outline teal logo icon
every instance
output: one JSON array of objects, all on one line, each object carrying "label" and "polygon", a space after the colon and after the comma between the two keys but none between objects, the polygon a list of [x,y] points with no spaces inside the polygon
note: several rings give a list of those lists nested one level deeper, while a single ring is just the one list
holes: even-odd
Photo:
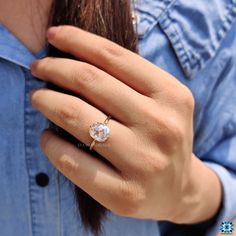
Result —
[{"label": "teal logo icon", "polygon": [[227,235],[231,235],[232,234],[234,230],[234,226],[233,222],[229,221],[223,221],[220,226],[220,230],[221,234]]}]

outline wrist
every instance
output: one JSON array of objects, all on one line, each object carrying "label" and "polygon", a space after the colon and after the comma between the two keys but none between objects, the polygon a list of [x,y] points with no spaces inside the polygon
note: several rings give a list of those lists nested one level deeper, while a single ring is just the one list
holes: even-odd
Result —
[{"label": "wrist", "polygon": [[200,160],[196,156],[192,155],[188,178],[185,185],[183,188],[182,194],[179,206],[173,222],[180,224],[193,224],[208,220],[212,218],[217,212],[220,206],[221,202],[221,197],[222,193],[220,181],[217,175],[210,169]]}]

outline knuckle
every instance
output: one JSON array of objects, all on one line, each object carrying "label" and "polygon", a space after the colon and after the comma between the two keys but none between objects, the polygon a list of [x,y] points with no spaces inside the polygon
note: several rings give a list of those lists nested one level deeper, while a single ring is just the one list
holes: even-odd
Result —
[{"label": "knuckle", "polygon": [[139,181],[143,183],[144,182],[152,176],[154,175],[155,176],[168,168],[169,164],[170,164],[168,159],[161,158],[158,154],[153,147],[147,146],[149,144],[144,144],[145,146],[145,148],[138,148],[140,149],[136,152],[136,156],[140,157],[141,161],[139,162],[140,164],[134,169],[136,177]]},{"label": "knuckle", "polygon": [[109,40],[104,40],[104,42],[102,44],[102,49],[104,50],[97,50],[97,52],[99,56],[104,62],[105,63],[109,64],[117,58],[119,58],[123,56],[123,48],[116,44],[108,41]]},{"label": "knuckle", "polygon": [[181,106],[186,109],[190,111],[193,111],[194,110],[195,102],[193,95],[189,89],[185,86],[183,86],[180,93],[179,94],[178,100]]},{"label": "knuckle", "polygon": [[[136,114],[133,118],[133,125],[132,123],[130,127],[133,126],[134,128],[138,126],[139,127],[141,126],[145,128],[147,127],[149,128],[158,127],[157,124],[159,123],[160,117],[159,119],[159,114],[157,111],[158,107],[156,101],[151,98],[144,98],[143,96],[142,100],[142,104],[141,102],[140,105],[137,109]],[[146,105],[143,105],[144,104]]]},{"label": "knuckle", "polygon": [[71,81],[73,85],[77,87],[78,86],[80,86],[81,82],[80,83],[81,79],[81,71],[79,69],[75,68],[69,73],[71,73],[70,76]]},{"label": "knuckle", "polygon": [[79,170],[79,167],[77,163],[69,156],[65,154],[66,155],[63,155],[59,158],[56,159],[56,164],[57,168],[67,175],[67,177],[71,178],[70,177],[74,174],[72,173],[79,173],[78,168]]},{"label": "knuckle", "polygon": [[156,157],[158,156],[148,156],[145,160],[145,164],[147,171],[148,174],[155,175],[156,177],[156,175],[161,173],[167,169],[169,165],[169,161],[165,159],[164,161],[163,159]]},{"label": "knuckle", "polygon": [[77,106],[72,102],[68,103],[67,103],[61,106],[60,108],[56,109],[55,110],[56,115],[59,120],[60,123],[69,123],[74,121],[78,121],[80,118],[80,112]]},{"label": "knuckle", "polygon": [[81,73],[81,77],[83,81],[81,82],[88,84],[86,83],[90,84],[94,84],[96,81],[98,77],[98,76],[94,68],[95,67],[89,66],[91,65],[84,64],[82,67]]},{"label": "knuckle", "polygon": [[156,112],[157,110],[156,102],[153,100],[148,98],[147,100],[144,100],[145,104],[145,106],[142,106],[140,109],[138,114],[139,114],[143,115],[139,117],[145,117],[145,119],[138,119],[142,124],[148,127],[158,127],[156,126],[160,121],[160,116],[158,112]]},{"label": "knuckle", "polygon": [[119,191],[122,197],[125,201],[131,201],[131,202],[135,199],[135,195],[132,189],[130,189],[132,188],[126,185],[124,187],[124,185],[120,187]]},{"label": "knuckle", "polygon": [[126,184],[119,188],[119,200],[118,198],[116,202],[119,202],[114,210],[115,213],[121,216],[131,216],[129,217],[135,216],[137,215],[141,206],[143,199],[143,194],[141,194],[141,191],[136,191],[138,190],[134,188],[136,187],[132,187],[127,184]]},{"label": "knuckle", "polygon": [[92,67],[88,65],[84,64],[79,68],[75,68],[72,73],[71,75],[71,79],[74,86],[82,88],[86,87],[89,84],[94,84],[97,77],[96,73]]},{"label": "knuckle", "polygon": [[168,118],[168,120],[166,122],[166,130],[167,134],[166,134],[171,141],[172,145],[176,144],[177,145],[182,143],[184,139],[184,131],[179,123],[177,119],[172,118]]},{"label": "knuckle", "polygon": [[151,128],[155,127],[159,127],[157,126],[161,123],[160,119],[160,115],[156,112],[151,109],[149,109],[143,114],[145,114],[147,125],[153,127]]}]

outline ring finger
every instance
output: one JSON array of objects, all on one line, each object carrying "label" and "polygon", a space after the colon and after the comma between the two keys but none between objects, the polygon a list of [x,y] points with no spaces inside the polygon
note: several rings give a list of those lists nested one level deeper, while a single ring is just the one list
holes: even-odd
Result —
[{"label": "ring finger", "polygon": [[[105,114],[89,104],[80,99],[73,96],[57,92],[52,90],[46,89],[41,89],[34,91],[31,95],[31,100],[33,107],[34,107],[41,112],[50,120],[62,128],[66,130],[76,138],[82,142],[88,145],[93,141],[89,134],[89,129],[91,124],[97,122],[103,123],[106,118]],[[96,151],[104,157],[114,166],[121,171],[131,166],[132,164],[130,159],[125,157],[125,155],[121,155],[121,147],[125,147],[132,137],[132,131],[128,128],[115,120],[111,119],[108,124],[109,129],[110,128],[111,132],[110,136],[106,142],[102,146],[99,142],[95,144],[94,149]]]}]

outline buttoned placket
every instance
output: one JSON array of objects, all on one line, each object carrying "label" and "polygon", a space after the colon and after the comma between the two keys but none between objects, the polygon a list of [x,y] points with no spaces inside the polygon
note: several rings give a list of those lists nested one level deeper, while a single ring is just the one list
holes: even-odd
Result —
[{"label": "buttoned placket", "polygon": [[33,89],[45,87],[45,83],[33,77],[30,71],[30,65],[35,59],[39,59],[45,55],[45,49],[41,50],[37,55],[34,55],[3,26],[0,23],[0,58],[19,66],[20,69],[24,75],[25,81],[25,90],[21,92],[24,97],[24,124],[18,124],[24,126],[25,133],[24,136],[25,146],[25,159],[28,176],[29,202],[24,203],[24,199],[21,199],[22,203],[29,204],[30,208],[29,217],[31,228],[31,236],[53,235],[57,236],[61,235],[60,188],[59,173],[49,162],[41,150],[40,145],[40,135],[43,130],[48,127],[48,121],[43,115],[32,107],[30,100],[30,93]]}]

